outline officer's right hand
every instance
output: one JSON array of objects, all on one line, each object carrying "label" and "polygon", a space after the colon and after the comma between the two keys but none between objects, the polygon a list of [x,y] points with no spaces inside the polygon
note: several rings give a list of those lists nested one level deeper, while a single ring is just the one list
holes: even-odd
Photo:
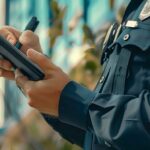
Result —
[{"label": "officer's right hand", "polygon": [[[36,49],[37,51],[42,52],[41,46],[39,41],[39,37],[34,33],[31,31],[25,31],[21,33],[21,32],[14,28],[9,26],[5,26],[0,29],[0,35],[2,36],[12,44],[15,45],[18,40],[19,40],[20,44],[21,42],[23,46],[22,45],[21,51],[26,54],[26,51],[30,48]],[[0,77],[4,77],[11,80],[14,80],[15,76],[14,77],[14,72],[12,70],[12,65],[8,60],[4,59],[0,59]]]}]

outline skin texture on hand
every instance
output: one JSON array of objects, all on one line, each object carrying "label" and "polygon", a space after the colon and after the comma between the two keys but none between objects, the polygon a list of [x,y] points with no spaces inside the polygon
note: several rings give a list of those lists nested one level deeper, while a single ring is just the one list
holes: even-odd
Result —
[{"label": "skin texture on hand", "polygon": [[[15,45],[18,40],[23,45],[21,49],[21,51],[25,53],[26,55],[27,50],[30,48],[36,49],[38,52],[42,52],[42,49],[39,41],[39,37],[34,33],[33,32],[28,30],[21,33],[21,32],[14,28],[9,26],[4,26],[4,27],[0,29],[0,35],[2,36],[12,44]],[[0,76],[3,77],[8,78],[6,79],[14,80],[15,76],[13,71],[12,70],[12,65],[9,61],[4,59],[0,59]]]},{"label": "skin texture on hand", "polygon": [[28,98],[28,102],[30,106],[35,108],[39,110],[40,112],[52,115],[56,117],[58,117],[58,113],[59,101],[61,93],[66,84],[70,82],[70,80],[68,76],[58,67],[53,64],[50,59],[47,58],[47,57],[40,53],[32,49],[29,49],[27,52],[27,57],[32,61],[38,65],[44,72],[45,74],[45,78],[44,80],[36,81],[31,81],[18,70],[16,70],[15,75],[16,84],[22,89],[24,93]]},{"label": "skin texture on hand", "polygon": [[[45,78],[44,80],[36,81],[30,81],[26,76],[22,75],[20,71],[16,69],[15,75],[12,70],[12,66],[10,62],[9,61],[4,59],[0,59],[0,76],[3,77],[13,80],[15,79],[17,84],[23,91],[28,98],[28,102],[30,106],[35,108],[39,110],[40,112],[49,114],[54,116],[58,116],[58,108],[60,95],[64,87],[70,80],[68,76],[58,67],[53,64],[50,59],[49,59],[45,56],[41,54],[42,50],[40,45],[39,38],[36,34],[31,31],[25,31],[21,33],[21,32],[14,28],[12,27],[6,26],[0,29],[0,35],[7,39],[11,44],[15,45],[18,40],[23,45],[21,49],[22,52],[26,54],[29,59],[38,65],[42,69],[45,74]],[[36,49],[36,51],[34,50],[32,49]]]}]

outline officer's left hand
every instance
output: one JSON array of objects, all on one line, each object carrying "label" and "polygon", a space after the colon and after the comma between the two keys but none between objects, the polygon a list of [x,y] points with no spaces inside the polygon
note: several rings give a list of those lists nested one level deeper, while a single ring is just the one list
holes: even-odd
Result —
[{"label": "officer's left hand", "polygon": [[60,95],[64,87],[70,80],[68,76],[58,67],[53,64],[47,57],[40,53],[32,49],[27,50],[27,54],[28,58],[32,60],[35,63],[43,70],[45,74],[45,78],[44,80],[36,81],[30,81],[26,76],[22,75],[20,71],[18,70],[16,70],[15,75],[15,79],[18,86],[22,88],[23,91],[28,98],[29,100],[28,102],[30,106],[35,108],[39,110],[40,112],[49,114],[57,117],[58,115],[58,110]]}]

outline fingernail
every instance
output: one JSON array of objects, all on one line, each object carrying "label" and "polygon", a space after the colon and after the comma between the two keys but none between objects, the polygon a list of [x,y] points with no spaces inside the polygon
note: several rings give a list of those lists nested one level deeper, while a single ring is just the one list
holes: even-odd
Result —
[{"label": "fingernail", "polygon": [[30,57],[35,50],[33,49],[28,49],[27,52],[27,56],[29,56]]},{"label": "fingernail", "polygon": [[13,39],[9,39],[9,41],[11,44],[15,44],[15,41]]}]

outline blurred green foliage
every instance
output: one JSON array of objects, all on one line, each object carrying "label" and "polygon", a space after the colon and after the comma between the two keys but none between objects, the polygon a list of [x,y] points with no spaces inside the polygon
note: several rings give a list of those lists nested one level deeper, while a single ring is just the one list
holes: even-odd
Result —
[{"label": "blurred green foliage", "polygon": [[[39,150],[81,150],[79,147],[72,145],[68,142],[60,138],[43,120],[37,113],[34,112],[27,116],[27,122],[24,118],[24,121],[17,125],[18,126],[14,128],[7,134],[6,134],[0,147],[1,150],[35,150],[32,145],[32,144],[40,145],[38,146],[42,148]],[[95,41],[96,41],[98,35],[95,35],[92,31],[88,26],[87,24],[84,24],[82,28],[83,30],[83,38],[81,48],[85,46],[83,45],[88,45],[89,48],[84,52],[84,56],[82,60],[70,71],[70,75],[72,79],[86,86],[91,89],[94,89],[94,87],[100,75],[101,69],[100,65],[99,64],[99,58],[101,54],[101,49],[104,38],[104,36],[98,44],[100,45],[98,47]],[[56,0],[51,0],[50,6],[52,11],[52,16],[51,25],[49,29],[50,43],[50,48],[53,49],[55,43],[58,37],[62,35],[63,33],[63,21],[66,11],[66,7],[63,8],[59,6]],[[116,18],[117,21],[120,22],[125,9],[125,8],[126,7],[122,6]],[[110,9],[114,9],[114,4],[115,0],[109,0],[110,5]],[[99,33],[105,35],[107,28],[103,30]]]},{"label": "blurred green foliage", "polygon": [[63,19],[65,15],[66,9],[66,7],[63,8],[59,6],[57,1],[55,0],[51,0],[50,2],[50,6],[52,13],[52,20],[50,20],[51,25],[49,29],[50,43],[50,48],[54,48],[53,47],[58,36],[62,35],[63,33]]}]

